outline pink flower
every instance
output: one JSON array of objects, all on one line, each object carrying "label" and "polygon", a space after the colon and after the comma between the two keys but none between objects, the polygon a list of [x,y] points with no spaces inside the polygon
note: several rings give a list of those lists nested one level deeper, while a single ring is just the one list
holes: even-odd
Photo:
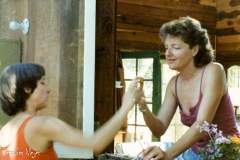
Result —
[{"label": "pink flower", "polygon": [[220,144],[225,143],[226,144],[230,144],[232,142],[230,140],[224,137],[220,137],[215,140],[215,144]]}]

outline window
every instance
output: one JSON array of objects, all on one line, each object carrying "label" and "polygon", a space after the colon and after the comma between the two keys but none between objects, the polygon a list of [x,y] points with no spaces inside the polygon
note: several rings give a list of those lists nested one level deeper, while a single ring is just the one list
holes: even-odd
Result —
[{"label": "window", "polygon": [[[148,52],[121,52],[122,55],[126,87],[128,86],[134,76],[140,76],[144,78],[144,90],[148,105],[149,109],[156,115],[157,114],[161,104],[161,92],[160,63],[160,52],[156,51],[152,51]],[[146,125],[143,118],[142,113],[138,110],[138,106],[135,105],[128,115],[128,126],[127,141],[133,142],[137,140],[152,141],[159,141],[159,139],[154,137],[151,132]]]},{"label": "window", "polygon": [[[163,99],[165,95],[165,91],[170,78],[178,73],[177,71],[169,69],[168,65],[165,59],[161,59],[154,57],[154,53],[140,52],[141,53],[133,52],[129,53],[122,53],[124,70],[125,79],[127,87],[134,75],[142,76],[144,79],[144,89],[145,95],[147,99],[149,109],[156,115],[161,105]],[[171,122],[165,134],[161,138],[152,136],[151,132],[145,123],[141,112],[139,112],[137,105],[129,112],[128,119],[128,135],[127,141],[132,142],[137,140],[148,141],[157,141],[162,140],[160,141],[175,142],[185,133],[188,128],[181,123],[179,111],[178,108],[174,117]],[[153,67],[154,61],[160,61],[159,66],[155,65],[155,68]],[[156,54],[160,55],[159,53],[155,53]],[[154,100],[158,99],[158,101]]]},{"label": "window", "polygon": [[[235,66],[231,66],[227,71],[227,75],[228,89],[232,102],[234,106],[238,107],[237,111],[236,109],[236,114],[240,115],[240,101],[239,97],[240,93],[240,66],[234,65]],[[238,119],[238,125],[240,129],[240,122]]]},{"label": "window", "polygon": [[[181,121],[180,119],[179,108],[178,108],[170,124],[170,125],[167,130],[163,136],[161,136],[161,141],[170,142],[175,142],[187,131],[188,127],[184,126]],[[161,59],[161,72],[162,84],[161,82],[162,90],[162,100],[164,99],[165,95],[166,88],[168,83],[172,77],[179,73],[175,70],[171,70],[168,65],[165,59]]]}]

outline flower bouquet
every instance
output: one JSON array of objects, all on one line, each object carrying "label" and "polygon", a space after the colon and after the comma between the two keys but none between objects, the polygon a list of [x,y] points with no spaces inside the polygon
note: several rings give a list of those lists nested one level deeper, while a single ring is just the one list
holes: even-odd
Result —
[{"label": "flower bouquet", "polygon": [[209,141],[208,145],[207,143],[208,149],[198,148],[200,152],[200,157],[204,160],[240,160],[240,137],[239,139],[236,135],[227,137],[227,138],[222,135],[222,131],[217,129],[217,125],[213,124],[209,124],[206,120],[202,126],[197,125],[199,126],[196,127],[200,129],[200,132],[205,131],[207,132],[206,141]]}]

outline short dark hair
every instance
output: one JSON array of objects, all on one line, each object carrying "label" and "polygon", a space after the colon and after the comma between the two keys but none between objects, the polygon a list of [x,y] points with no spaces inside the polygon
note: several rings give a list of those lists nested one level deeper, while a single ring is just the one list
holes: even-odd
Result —
[{"label": "short dark hair", "polygon": [[213,57],[214,51],[211,45],[208,37],[207,30],[202,28],[201,25],[199,21],[188,16],[184,17],[180,17],[179,19],[171,21],[167,23],[163,24],[160,30],[160,37],[163,42],[164,42],[167,35],[168,35],[181,38],[184,42],[188,44],[190,49],[195,46],[199,44],[199,50],[198,52],[194,58],[194,63],[196,67],[201,67],[213,61]]},{"label": "short dark hair", "polygon": [[15,65],[9,66],[4,69],[1,76],[0,83],[0,101],[3,112],[10,116],[14,115],[20,111],[25,111],[26,109],[26,101],[29,97],[30,95],[25,92],[25,88],[27,88],[31,89],[32,94],[37,86],[37,81],[41,79],[45,74],[45,70],[44,67],[38,64],[34,63],[21,63]]}]

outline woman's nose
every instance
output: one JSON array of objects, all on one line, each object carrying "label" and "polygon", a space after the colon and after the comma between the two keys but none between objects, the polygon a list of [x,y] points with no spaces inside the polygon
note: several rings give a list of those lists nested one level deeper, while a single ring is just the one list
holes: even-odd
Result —
[{"label": "woman's nose", "polygon": [[172,53],[170,49],[171,48],[166,49],[165,54],[165,55],[170,56],[168,55],[172,55]]}]

